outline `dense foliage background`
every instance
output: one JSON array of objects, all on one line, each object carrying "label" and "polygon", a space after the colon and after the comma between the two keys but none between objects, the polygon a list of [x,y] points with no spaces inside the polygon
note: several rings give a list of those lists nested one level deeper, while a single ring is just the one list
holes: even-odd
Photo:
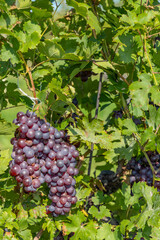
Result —
[{"label": "dense foliage background", "polygon": [[[153,181],[159,181],[159,177],[155,179],[155,172],[150,160],[150,153],[160,153],[160,96],[159,92],[160,78],[160,46],[159,42],[160,22],[160,5],[158,1],[134,0],[125,0],[115,3],[111,0],[66,0],[66,14],[61,13],[61,2],[45,0],[0,0],[0,152],[0,239],[21,239],[25,240],[50,239],[94,240],[147,239],[160,239],[160,195],[156,188],[149,186],[144,182],[135,183],[131,188],[128,178],[130,171],[125,167],[132,157],[138,160],[145,156],[152,170]],[[12,148],[10,141],[16,128],[12,122],[18,112],[28,110],[35,110],[38,116],[45,119],[58,129],[67,129],[71,142],[78,148],[80,155],[78,166],[80,172],[76,179],[76,186],[78,201],[69,214],[55,218],[46,214],[45,207],[51,201],[47,198],[48,190],[45,184],[34,194],[25,194],[17,187],[17,183],[9,174],[9,164]],[[98,177],[102,170],[111,170],[116,174],[117,183],[114,189],[112,181],[108,189],[109,182],[104,186]],[[98,87],[102,83],[98,113],[98,118],[96,108]]]}]

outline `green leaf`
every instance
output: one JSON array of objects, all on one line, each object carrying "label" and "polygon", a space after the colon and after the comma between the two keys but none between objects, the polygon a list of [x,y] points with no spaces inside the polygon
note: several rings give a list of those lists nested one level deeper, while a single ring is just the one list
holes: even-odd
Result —
[{"label": "green leaf", "polygon": [[8,165],[11,160],[10,152],[8,148],[7,150],[4,150],[0,152],[0,163],[1,161],[0,168],[0,174],[3,174],[6,170],[8,167]]},{"label": "green leaf", "polygon": [[19,236],[23,239],[26,240],[32,240],[33,239],[32,235],[31,230],[27,229],[23,231],[18,231]]},{"label": "green leaf", "polygon": [[87,22],[91,27],[91,28],[96,30],[97,33],[99,33],[101,29],[97,18],[93,13],[90,9],[89,11],[90,6],[84,3],[79,3],[74,0],[66,0],[67,4],[75,8],[78,14],[79,14],[85,18]]},{"label": "green leaf", "polygon": [[19,222],[19,231],[23,231],[28,227],[28,223],[26,219],[21,219]]},{"label": "green leaf", "polygon": [[18,106],[16,107],[14,106],[7,109],[2,110],[1,113],[1,117],[7,121],[8,122],[12,123],[12,121],[16,118],[16,114],[21,111],[26,112],[27,108],[26,107],[22,105],[23,106]]},{"label": "green leaf", "polygon": [[135,123],[134,123],[132,119],[127,119],[123,120],[123,127],[122,134],[130,136],[131,135],[133,134],[131,133],[136,133],[137,131],[137,127]]},{"label": "green leaf", "polygon": [[130,95],[132,100],[130,105],[129,107],[131,112],[137,117],[143,116],[143,111],[144,111],[148,110],[148,106],[149,100],[148,96],[150,89],[151,85],[149,80],[147,79],[140,82],[138,81],[133,82],[130,86],[129,88],[130,90]]},{"label": "green leaf", "polygon": [[29,8],[31,5],[31,1],[29,0],[16,0],[16,4],[17,8],[22,9]]},{"label": "green leaf", "polygon": [[104,206],[100,206],[100,208],[98,211],[97,207],[93,206],[92,205],[88,212],[89,213],[94,217],[99,220],[103,218],[104,217],[111,217],[111,214],[109,210]]},{"label": "green leaf", "polygon": [[19,62],[19,58],[17,54],[16,49],[11,46],[7,43],[5,42],[2,47],[1,49],[1,53],[0,56],[1,60],[6,61],[11,60],[12,64],[17,64]]},{"label": "green leaf", "polygon": [[60,46],[62,45],[60,45],[54,41],[49,40],[45,40],[45,42],[39,44],[39,47],[38,47],[41,53],[45,54],[47,57],[51,58],[55,59],[53,58],[57,59],[62,58],[64,54],[64,51],[62,47]]},{"label": "green leaf", "polygon": [[111,225],[107,223],[104,223],[97,231],[97,240],[101,240],[103,239],[107,240],[111,239],[113,240],[117,240],[114,235],[114,234],[111,229]]}]

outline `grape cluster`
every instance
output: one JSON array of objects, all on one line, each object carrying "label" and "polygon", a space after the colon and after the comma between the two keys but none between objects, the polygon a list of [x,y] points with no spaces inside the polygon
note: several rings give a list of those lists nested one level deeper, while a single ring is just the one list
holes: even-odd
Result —
[{"label": "grape cluster", "polygon": [[15,137],[11,139],[11,143],[13,146],[12,158],[14,159],[10,163],[10,175],[15,177],[17,181],[22,185],[26,193],[35,192],[45,181],[50,189],[48,197],[52,202],[51,206],[47,206],[47,213],[51,213],[55,216],[62,215],[70,211],[71,204],[75,204],[77,200],[76,196],[76,192],[74,186],[76,182],[73,177],[78,174],[78,170],[79,169],[75,168],[76,164],[76,159],[79,155],[79,153],[76,149],[74,145],[71,145],[63,140],[65,137],[63,131],[59,131],[55,128],[51,126],[42,119],[38,118],[36,114],[32,112],[27,111],[26,114],[20,111],[17,115],[17,120],[16,118],[13,122],[20,127],[18,127],[15,132]]},{"label": "grape cluster", "polygon": [[[153,186],[153,176],[152,171],[145,157],[142,158],[137,161],[136,158],[133,157],[129,162],[127,165],[127,169],[130,170],[131,170],[130,181],[131,186],[132,186],[134,182],[140,182],[138,181],[146,182],[148,186]],[[149,157],[154,168],[156,173],[156,177],[159,178],[160,178],[160,169],[159,171],[160,165],[160,155],[156,153],[150,152],[148,152]],[[160,190],[160,181],[155,181],[154,187],[156,187],[159,192]]]}]

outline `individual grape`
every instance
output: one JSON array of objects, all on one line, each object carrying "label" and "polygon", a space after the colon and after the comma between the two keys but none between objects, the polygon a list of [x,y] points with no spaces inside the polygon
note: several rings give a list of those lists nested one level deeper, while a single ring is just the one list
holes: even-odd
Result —
[{"label": "individual grape", "polygon": [[74,175],[78,175],[79,171],[76,167],[74,170]]},{"label": "individual grape", "polygon": [[76,150],[76,147],[73,145],[71,145],[69,150],[70,150],[71,153],[74,153],[72,152]]},{"label": "individual grape", "polygon": [[62,213],[62,208],[55,207],[55,213],[59,215]]},{"label": "individual grape", "polygon": [[47,173],[44,178],[45,178],[45,182],[49,183],[53,180],[51,178]]},{"label": "individual grape", "polygon": [[70,163],[69,165],[70,167],[75,168],[75,166],[78,164],[76,163]]},{"label": "individual grape", "polygon": [[32,179],[30,177],[26,177],[23,179],[23,183],[25,187],[27,187],[31,185],[32,185]]},{"label": "individual grape", "polygon": [[32,116],[32,119],[34,123],[37,123],[38,122],[38,118],[35,114],[35,116]]},{"label": "individual grape", "polygon": [[40,158],[39,163],[40,167],[44,166],[45,164],[45,160],[41,159]]},{"label": "individual grape", "polygon": [[65,202],[64,207],[70,208],[71,206],[71,202],[66,201],[66,204]]},{"label": "individual grape", "polygon": [[79,152],[76,150],[75,149],[72,153],[72,155],[75,159],[76,158],[79,156]]},{"label": "individual grape", "polygon": [[50,139],[49,138],[47,145],[50,149],[52,149],[55,143],[54,140]]},{"label": "individual grape", "polygon": [[71,203],[74,204],[77,202],[77,197],[75,195],[73,198],[72,196],[72,200]]},{"label": "individual grape", "polygon": [[70,160],[70,163],[76,163],[76,159],[72,157]]},{"label": "individual grape", "polygon": [[53,134],[53,136],[55,132],[55,128],[54,127],[50,127],[50,134]]},{"label": "individual grape", "polygon": [[29,129],[26,134],[27,137],[31,139],[33,139],[35,136],[35,131],[33,129]]},{"label": "individual grape", "polygon": [[37,139],[41,139],[43,135],[43,134],[40,130],[36,130],[38,131],[35,131],[35,138]]},{"label": "individual grape", "polygon": [[56,153],[55,152],[51,150],[48,155],[49,158],[53,160],[56,156]]},{"label": "individual grape", "polygon": [[41,167],[41,172],[43,173],[47,173],[48,171],[48,169],[44,166]]},{"label": "individual grape", "polygon": [[54,137],[57,139],[61,138],[61,136],[60,132],[56,131],[54,134]]},{"label": "individual grape", "polygon": [[70,167],[68,167],[67,172],[69,175],[74,175],[74,168]]},{"label": "individual grape", "polygon": [[60,199],[60,203],[63,205],[65,205],[67,201],[67,197],[61,197]]},{"label": "individual grape", "polygon": [[33,179],[32,182],[33,187],[35,188],[39,188],[41,184],[39,179]]},{"label": "individual grape", "polygon": [[24,124],[20,126],[19,129],[21,133],[27,133],[28,129],[28,126],[25,124]]},{"label": "individual grape", "polygon": [[25,151],[25,154],[27,158],[31,158],[34,157],[34,150],[33,149],[28,147],[28,150]]},{"label": "individual grape", "polygon": [[23,162],[24,160],[24,156],[22,155],[15,155],[15,156],[14,160],[16,164],[19,164]]},{"label": "individual grape", "polygon": [[58,160],[56,164],[58,168],[59,167],[60,168],[64,166],[64,161],[62,160]]},{"label": "individual grape", "polygon": [[63,210],[65,213],[69,213],[70,212],[70,208],[68,208],[64,207]]},{"label": "individual grape", "polygon": [[56,155],[56,158],[59,159],[63,159],[64,155],[62,152],[63,151],[58,151]]},{"label": "individual grape", "polygon": [[11,176],[15,176],[19,174],[21,170],[20,166],[16,164],[15,165],[14,164],[10,170],[10,174]]},{"label": "individual grape", "polygon": [[50,150],[49,146],[45,145],[43,151],[43,153],[47,154],[51,151]]},{"label": "individual grape", "polygon": [[69,152],[68,148],[65,148],[65,147],[61,149],[62,154],[65,156],[66,156],[70,153]]},{"label": "individual grape", "polygon": [[59,186],[63,186],[64,185],[64,181],[61,177],[59,180],[58,178],[57,185]]},{"label": "individual grape", "polygon": [[45,139],[49,139],[50,135],[50,133],[48,131],[47,133],[43,133],[43,137],[41,138]]},{"label": "individual grape", "polygon": [[37,146],[38,152],[42,152],[44,148],[44,144],[42,143],[41,143],[37,144]]},{"label": "individual grape", "polygon": [[68,202],[72,202],[72,197],[69,195],[67,195],[67,200]]},{"label": "individual grape", "polygon": [[60,144],[56,144],[53,146],[53,150],[56,152],[60,151],[61,147],[61,145]]},{"label": "individual grape", "polygon": [[27,168],[29,172],[29,175],[33,175],[34,171],[34,170],[32,166],[28,166]]},{"label": "individual grape", "polygon": [[18,175],[16,177],[16,181],[20,183],[22,183],[23,179]]},{"label": "individual grape", "polygon": [[24,148],[26,145],[26,140],[24,139],[18,139],[18,145],[20,148]]},{"label": "individual grape", "polygon": [[35,171],[39,170],[39,164],[36,163],[33,167],[33,168]]},{"label": "individual grape", "polygon": [[70,176],[66,171],[63,175],[63,177],[64,179],[70,177]]},{"label": "individual grape", "polygon": [[22,112],[18,112],[17,115],[17,116],[18,121],[20,117],[26,115]]},{"label": "individual grape", "polygon": [[59,201],[59,197],[55,195],[55,197],[54,195],[51,199],[53,203],[57,203]]},{"label": "individual grape", "polygon": [[20,173],[20,177],[24,178],[28,176],[29,176],[29,172],[27,168],[26,170],[25,168],[21,170]]},{"label": "individual grape", "polygon": [[31,128],[33,125],[33,120],[32,119],[28,119],[26,123],[27,126]]},{"label": "individual grape", "polygon": [[51,172],[54,174],[58,173],[59,172],[59,168],[55,165],[54,164],[51,168]]},{"label": "individual grape", "polygon": [[38,170],[34,172],[35,177],[39,177],[41,173],[40,170]]},{"label": "individual grape", "polygon": [[35,132],[35,136],[36,134],[37,129],[38,131],[38,124],[34,123],[32,127],[32,128]]},{"label": "individual grape", "polygon": [[65,134],[62,130],[60,131],[59,131],[61,138],[64,138]]},{"label": "individual grape", "polygon": [[64,184],[67,185],[71,185],[72,181],[72,179],[70,178],[65,178],[64,180]]},{"label": "individual grape", "polygon": [[50,169],[52,165],[52,162],[51,161],[47,161],[45,164],[45,167],[48,169]]},{"label": "individual grape", "polygon": [[57,188],[55,187],[51,187],[50,189],[51,193],[55,194],[56,192],[57,194]]},{"label": "individual grape", "polygon": [[26,116],[20,116],[18,119],[18,121],[22,124],[26,123],[28,119]]},{"label": "individual grape", "polygon": [[62,208],[63,206],[59,200],[56,205],[57,207]]},{"label": "individual grape", "polygon": [[76,190],[74,189],[73,193],[71,195],[73,198],[76,194]]},{"label": "individual grape", "polygon": [[73,177],[72,180],[71,184],[73,187],[76,183],[75,179]]},{"label": "individual grape", "polygon": [[40,178],[38,178],[41,184],[43,184],[45,181],[44,177],[40,176],[38,177]]},{"label": "individual grape", "polygon": [[70,151],[67,156],[70,161],[72,158],[72,153]]},{"label": "individual grape", "polygon": [[20,165],[21,169],[26,169],[28,166],[27,162],[25,161],[23,161]]},{"label": "individual grape", "polygon": [[65,165],[61,168],[60,169],[60,173],[62,173],[66,172],[67,168]]},{"label": "individual grape", "polygon": [[15,155],[23,155],[23,149],[19,148],[15,150]]},{"label": "individual grape", "polygon": [[72,186],[68,188],[67,187],[66,191],[68,194],[72,194],[74,190],[73,186]]},{"label": "individual grape", "polygon": [[36,158],[34,157],[30,158],[28,158],[27,161],[28,164],[31,165],[35,163],[36,162]]},{"label": "individual grape", "polygon": [[55,207],[52,205],[50,205],[48,209],[49,209],[50,212],[54,212],[55,211]]},{"label": "individual grape", "polygon": [[41,125],[41,130],[44,134],[45,133],[49,131],[49,126],[48,125],[44,123],[44,124]]},{"label": "individual grape", "polygon": [[63,186],[57,186],[57,191],[61,193],[65,192],[65,187]]},{"label": "individual grape", "polygon": [[50,139],[55,141],[55,139],[54,135],[51,135],[50,133]]}]

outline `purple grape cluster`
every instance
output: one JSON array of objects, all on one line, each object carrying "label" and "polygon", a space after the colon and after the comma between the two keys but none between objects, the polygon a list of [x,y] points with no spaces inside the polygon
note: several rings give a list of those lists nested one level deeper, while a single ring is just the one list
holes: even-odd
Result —
[{"label": "purple grape cluster", "polygon": [[63,131],[59,131],[55,128],[51,126],[42,119],[38,118],[36,114],[32,112],[27,111],[26,114],[20,111],[17,115],[17,118],[13,122],[20,127],[18,127],[15,132],[15,137],[11,139],[11,143],[13,146],[12,158],[14,159],[10,163],[10,175],[15,177],[17,181],[23,186],[26,193],[35,192],[45,181],[50,189],[48,197],[52,202],[51,206],[47,206],[47,213],[51,213],[55,216],[62,215],[70,211],[71,204],[75,204],[77,200],[76,196],[76,192],[74,186],[76,182],[73,177],[78,174],[78,170],[79,169],[75,168],[76,164],[76,158],[78,158],[79,154],[74,145],[71,145],[63,140],[65,136]]},{"label": "purple grape cluster", "polygon": [[[130,181],[131,187],[134,183],[135,182],[140,182],[138,181],[146,182],[148,186],[153,186],[153,176],[152,171],[145,157],[143,157],[137,161],[135,157],[133,157],[129,162],[127,165],[127,169],[130,170],[131,170]],[[149,157],[154,168],[156,173],[156,177],[159,178],[160,178],[160,169],[159,171],[160,165],[160,155],[156,153],[150,152],[148,152]],[[155,186],[160,193],[160,181],[155,181],[154,188]]]}]

